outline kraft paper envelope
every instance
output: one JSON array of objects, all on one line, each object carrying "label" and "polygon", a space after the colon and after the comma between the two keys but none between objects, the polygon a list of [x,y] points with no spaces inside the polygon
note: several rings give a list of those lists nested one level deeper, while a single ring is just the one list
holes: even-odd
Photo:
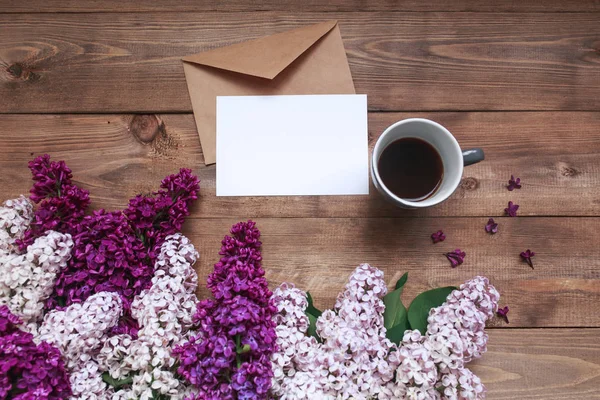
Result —
[{"label": "kraft paper envelope", "polygon": [[322,23],[297,29],[188,56],[183,58],[183,65],[196,123],[206,164],[213,164],[216,160],[216,96],[245,95],[356,94],[337,21],[329,21]]}]

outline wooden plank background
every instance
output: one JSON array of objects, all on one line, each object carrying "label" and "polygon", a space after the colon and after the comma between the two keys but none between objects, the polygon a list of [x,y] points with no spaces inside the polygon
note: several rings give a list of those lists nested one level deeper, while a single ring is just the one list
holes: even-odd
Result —
[{"label": "wooden plank background", "polygon": [[[402,216],[502,216],[509,200],[521,204],[518,216],[600,216],[600,190],[593,190],[600,187],[600,112],[482,112],[412,113],[369,113],[370,147],[387,126],[400,119],[417,116],[433,119],[448,127],[464,148],[479,146],[486,150],[486,161],[466,168],[462,184],[455,195],[440,206],[417,212],[398,209],[384,201],[372,187],[370,196],[306,197],[215,197],[215,166],[204,166],[199,142],[192,115],[0,115],[3,133],[0,137],[0,168],[6,172],[0,176],[0,185],[10,197],[29,190],[29,171],[24,167],[33,154],[47,152],[68,162],[75,172],[77,181],[91,192],[96,206],[108,208],[121,208],[137,193],[155,190],[161,178],[181,167],[193,168],[202,180],[202,200],[194,217],[200,218],[223,217],[249,218],[264,217],[379,217]],[[505,187],[511,174],[522,177],[523,190],[508,192]]]},{"label": "wooden plank background", "polygon": [[286,11],[290,12],[305,11],[343,11],[347,12],[362,11],[400,11],[404,12],[425,11],[452,11],[517,12],[600,12],[600,2],[596,0],[526,0],[462,0],[458,1],[436,0],[425,1],[417,0],[333,0],[326,1],[318,0],[265,0],[261,1],[241,0],[200,1],[194,0],[36,0],[25,2],[18,0],[4,0],[0,5],[0,12],[7,13],[83,12],[188,12],[211,11],[229,12],[234,11]]},{"label": "wooden plank background", "polygon": [[447,110],[600,110],[600,18],[598,13],[415,13],[381,12],[315,13],[264,12],[187,13],[3,14],[0,18],[0,112],[172,112],[191,111],[180,59],[185,55],[329,19],[339,20],[357,92],[369,94],[369,109],[390,111]]},{"label": "wooden plank background", "polygon": [[[282,1],[67,0],[0,1],[0,197],[9,198],[28,191],[30,183],[26,162],[44,152],[71,165],[77,183],[91,191],[94,208],[119,209],[135,194],[155,191],[161,179],[181,167],[191,167],[202,179],[201,197],[184,229],[202,253],[197,268],[202,281],[218,257],[219,243],[232,223],[253,217],[262,229],[264,262],[271,285],[290,280],[313,293],[318,307],[330,307],[349,274],[362,261],[383,269],[390,284],[406,271],[410,273],[403,300],[407,303],[420,291],[442,285],[457,284],[479,273],[488,276],[502,293],[501,303],[511,306],[509,326],[498,320],[491,321],[489,352],[472,367],[488,386],[490,399],[600,399],[600,314],[596,311],[600,300],[600,69],[600,0],[464,0],[454,1],[382,0]],[[215,197],[215,166],[204,166],[180,60],[181,56],[325,20],[338,19],[357,91],[369,95],[369,140],[372,145],[387,125],[407,117],[431,118],[450,128],[464,148],[479,146],[486,150],[486,161],[467,168],[456,194],[440,206],[417,212],[396,209],[376,195],[331,197]],[[442,253],[458,247],[468,252],[464,264],[453,270]],[[504,188],[511,173],[523,178],[523,190],[510,192]],[[529,247],[536,252],[534,271],[519,259],[519,253]],[[487,235],[482,228],[491,215],[501,224],[498,235]],[[518,218],[502,217],[509,199],[521,205]],[[449,238],[433,246],[428,235],[442,228]]]}]

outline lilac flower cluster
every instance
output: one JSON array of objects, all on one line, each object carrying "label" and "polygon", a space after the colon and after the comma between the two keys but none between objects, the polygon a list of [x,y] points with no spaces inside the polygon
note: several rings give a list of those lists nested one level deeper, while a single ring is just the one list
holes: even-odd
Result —
[{"label": "lilac flower cluster", "polygon": [[57,310],[51,311],[45,315],[43,322],[39,328],[39,334],[34,340],[39,341],[45,341],[57,347],[65,361],[67,369],[71,372],[70,381],[74,398],[84,398],[97,399],[110,398],[107,385],[101,379],[97,362],[95,361],[104,342],[108,339],[111,328],[116,325],[123,311],[120,297],[117,293],[101,292],[88,297],[85,302],[74,304],[61,311]]},{"label": "lilac flower cluster", "polygon": [[175,353],[179,358],[180,366],[177,372],[194,386],[196,391],[189,399],[267,399],[273,375],[270,358],[276,348],[275,324],[272,319],[275,311],[261,264],[260,241],[260,233],[253,222],[235,224],[231,230],[231,236],[224,237],[220,253],[222,257],[207,280],[208,286],[215,298],[201,301],[198,305],[195,320],[198,327],[197,335],[190,338],[189,342],[175,349]]},{"label": "lilac flower cluster", "polygon": [[84,190],[73,184],[71,171],[63,161],[50,161],[50,156],[46,154],[38,157],[29,163],[29,168],[32,172],[34,184],[30,192],[30,198],[34,203],[39,203],[29,230],[25,234],[24,238],[18,242],[22,251],[37,238],[50,230],[66,233],[71,233],[83,217],[90,202],[88,191]]},{"label": "lilac flower cluster", "polygon": [[274,374],[272,394],[282,399],[324,399],[375,398],[387,382],[393,378],[394,370],[386,358],[394,345],[386,338],[383,315],[385,306],[382,300],[387,291],[382,272],[365,263],[355,270],[344,290],[337,298],[334,310],[326,310],[317,320],[317,333],[324,343],[318,343],[314,337],[306,336],[309,321],[304,312],[307,306],[306,294],[289,284],[284,284],[275,290],[273,297],[279,313],[274,317],[277,324],[277,340],[278,350],[272,357]]},{"label": "lilac flower cluster", "polygon": [[[52,295],[46,300],[45,309],[63,308],[72,304],[82,302],[95,293],[107,291],[120,293],[125,313],[118,326],[113,328],[113,333],[129,333],[135,335],[138,328],[137,323],[131,316],[129,310],[134,297],[150,286],[157,252],[167,236],[179,231],[193,201],[198,198],[199,182],[189,169],[181,169],[179,173],[166,177],[161,184],[161,189],[150,196],[138,196],[132,199],[124,211],[107,212],[101,209],[85,217],[85,211],[89,204],[89,193],[73,184],[71,171],[63,161],[51,161],[49,155],[43,155],[28,163],[33,175],[34,184],[31,190],[31,199],[39,204],[29,224],[15,224],[17,214],[26,216],[31,213],[31,207],[13,208],[10,214],[0,216],[0,224],[6,225],[5,231],[10,235],[23,251],[39,237],[49,230],[70,234],[74,243],[72,254],[67,266],[59,271]],[[30,227],[22,235],[22,226]]]},{"label": "lilac flower cluster", "polygon": [[21,323],[20,319],[11,313],[7,306],[0,306],[0,399],[28,400],[33,399],[47,400],[66,399],[71,395],[68,376],[59,350],[46,342],[35,344],[32,334],[20,330],[17,325]]},{"label": "lilac flower cluster", "polygon": [[73,234],[74,246],[72,257],[67,266],[58,277],[54,290],[54,295],[47,300],[47,308],[52,309],[58,306],[68,306],[75,303],[80,303],[95,293],[105,291],[117,292],[121,295],[124,305],[128,309],[132,298],[149,284],[153,272],[152,268],[146,261],[147,252],[142,242],[134,233],[124,215],[118,212],[107,212],[100,210],[84,218],[82,222],[76,226]]},{"label": "lilac flower cluster", "polygon": [[387,340],[383,320],[384,305],[382,299],[386,292],[382,272],[364,263],[354,271],[345,289],[338,298],[334,310],[325,311],[317,320],[317,332],[323,343],[306,335],[309,322],[304,310],[308,307],[305,293],[286,283],[275,290],[273,298],[278,311],[275,315],[278,351],[272,356],[274,375],[271,394],[281,399],[344,399],[359,398],[384,400],[401,399],[431,399],[454,400],[483,399],[486,391],[478,378],[464,364],[485,353],[488,336],[484,330],[486,320],[496,312],[499,294],[486,278],[476,277],[451,293],[444,304],[430,311],[427,334],[423,337],[419,331],[406,331],[399,347]]},{"label": "lilac flower cluster", "polygon": [[134,299],[131,312],[141,325],[137,340],[126,334],[115,335],[106,340],[97,358],[101,371],[106,371],[114,380],[123,381],[131,377],[131,385],[114,390],[112,399],[150,399],[159,396],[167,396],[173,399],[182,399],[189,390],[176,376],[175,358],[172,353],[173,346],[184,343],[193,325],[193,318],[196,308],[197,300],[195,293],[197,286],[197,275],[192,266],[197,261],[198,254],[188,239],[179,233],[166,238],[158,255],[151,287],[143,292]]},{"label": "lilac flower cluster", "polygon": [[5,201],[0,209],[0,255],[17,251],[17,242],[23,238],[30,225],[33,215],[33,205],[25,196],[20,196],[19,198]]},{"label": "lilac flower cluster", "polygon": [[24,329],[34,334],[43,313],[44,302],[53,291],[56,276],[66,265],[70,255],[73,244],[70,234],[64,234],[48,230],[44,236],[40,236],[27,248],[27,252],[23,254],[12,252],[0,254],[0,305],[5,305],[24,322]]}]

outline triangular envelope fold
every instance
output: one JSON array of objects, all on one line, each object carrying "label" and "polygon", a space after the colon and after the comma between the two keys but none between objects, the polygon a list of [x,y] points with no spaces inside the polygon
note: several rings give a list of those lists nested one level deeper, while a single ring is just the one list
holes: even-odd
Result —
[{"label": "triangular envelope fold", "polygon": [[204,65],[268,79],[274,78],[336,25],[337,21],[328,21],[326,22],[268,36],[184,57],[183,61]]}]

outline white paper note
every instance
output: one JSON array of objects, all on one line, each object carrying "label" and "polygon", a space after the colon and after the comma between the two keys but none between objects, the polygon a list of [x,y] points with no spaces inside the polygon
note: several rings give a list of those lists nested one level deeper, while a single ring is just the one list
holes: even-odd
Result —
[{"label": "white paper note", "polygon": [[296,95],[290,96],[217,96],[216,192],[218,196],[320,195],[347,195],[368,194],[369,184],[367,110],[367,95]]}]

